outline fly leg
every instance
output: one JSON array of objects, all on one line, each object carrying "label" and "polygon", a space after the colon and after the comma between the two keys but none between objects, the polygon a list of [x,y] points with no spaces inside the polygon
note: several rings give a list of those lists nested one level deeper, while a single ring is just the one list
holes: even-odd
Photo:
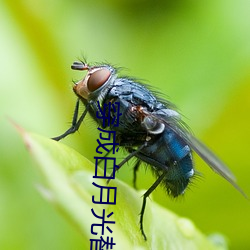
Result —
[{"label": "fly leg", "polygon": [[147,240],[147,238],[143,228],[143,219],[146,206],[146,200],[149,195],[154,191],[157,186],[161,183],[167,172],[163,172],[153,184],[144,194],[143,197],[143,201],[141,210],[140,215],[140,229],[145,241]]},{"label": "fly leg", "polygon": [[70,134],[71,134],[77,131],[79,128],[82,122],[88,111],[89,107],[89,104],[86,108],[80,117],[78,121],[77,118],[78,120],[79,104],[79,98],[76,103],[71,127],[64,133],[62,135],[52,138],[54,140],[58,141],[62,139]]},{"label": "fly leg", "polygon": [[139,161],[138,159],[133,169],[133,186],[136,190],[137,189],[136,186],[137,172],[141,163],[140,159]]},{"label": "fly leg", "polygon": [[[116,172],[117,171],[127,162],[139,152],[146,146],[147,146],[147,142],[144,143],[144,144],[140,146],[137,150],[133,150],[129,155],[124,158],[126,159],[123,159],[118,165],[118,169],[117,167],[114,171]],[[107,181],[107,185],[109,183],[111,179],[108,179]],[[109,176],[112,177],[114,173],[113,173]]]}]

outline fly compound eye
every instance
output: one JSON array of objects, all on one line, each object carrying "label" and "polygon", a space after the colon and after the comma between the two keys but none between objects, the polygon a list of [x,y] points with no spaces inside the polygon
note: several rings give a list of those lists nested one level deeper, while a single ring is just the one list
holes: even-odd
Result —
[{"label": "fly compound eye", "polygon": [[108,79],[109,78],[111,73],[109,69],[103,68],[104,69],[100,69],[96,71],[95,71],[89,75],[89,78],[87,82],[87,86],[89,91],[92,92],[96,90],[102,86]]}]

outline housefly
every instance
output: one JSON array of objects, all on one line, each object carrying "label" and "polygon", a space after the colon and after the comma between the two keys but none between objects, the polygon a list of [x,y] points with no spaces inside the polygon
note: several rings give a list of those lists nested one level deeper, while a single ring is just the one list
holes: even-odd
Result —
[{"label": "housefly", "polygon": [[[74,70],[82,70],[87,72],[86,76],[74,85],[73,90],[78,98],[75,109],[71,127],[63,134],[52,139],[57,141],[78,130],[88,112],[100,127],[116,131],[116,142],[118,142],[120,147],[124,147],[128,153],[127,157],[119,164],[119,168],[130,159],[135,157],[137,159],[134,168],[134,185],[136,178],[136,173],[141,163],[145,163],[150,166],[157,178],[150,188],[144,193],[140,217],[140,229],[145,240],[146,236],[143,227],[143,219],[147,198],[159,184],[163,185],[170,196],[175,197],[183,194],[195,173],[194,164],[192,157],[192,151],[194,151],[216,172],[228,181],[239,191],[244,195],[244,193],[236,183],[234,175],[232,173],[221,160],[216,157],[207,147],[193,136],[182,121],[180,115],[176,110],[174,105],[167,101],[157,97],[147,86],[131,78],[125,77],[119,77],[115,68],[107,64],[91,66],[84,62],[74,62],[71,68]],[[110,103],[119,102],[121,114],[119,126],[115,128],[112,124],[106,126],[96,118],[96,113],[98,109],[97,101],[102,105]],[[80,101],[85,105],[85,111],[78,117]]]}]

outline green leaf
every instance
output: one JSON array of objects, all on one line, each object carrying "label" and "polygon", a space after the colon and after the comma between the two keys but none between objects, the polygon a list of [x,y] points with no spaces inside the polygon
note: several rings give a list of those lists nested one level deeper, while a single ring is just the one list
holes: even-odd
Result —
[{"label": "green leaf", "polygon": [[[96,214],[101,216],[103,209],[106,209],[106,215],[113,211],[114,213],[108,220],[116,222],[108,225],[113,230],[112,234],[108,233],[116,244],[113,249],[201,249],[226,249],[225,243],[215,244],[210,241],[206,236],[201,233],[189,219],[182,218],[155,203],[152,199],[148,199],[144,219],[144,227],[148,240],[144,241],[139,228],[139,215],[141,207],[143,191],[137,191],[117,179],[111,181],[109,185],[113,187],[117,187],[117,196],[116,205],[104,205],[92,203],[92,195],[97,201],[101,191],[91,183],[94,182],[99,185],[106,186],[105,180],[93,178],[95,168],[93,164],[73,149],[66,146],[61,143],[41,136],[26,132],[19,128],[25,143],[30,153],[37,163],[39,169],[43,175],[45,184],[38,186],[39,190],[48,201],[50,202],[79,230],[87,245],[90,239],[100,237],[100,227],[94,227],[94,231],[98,232],[97,236],[91,234],[91,225],[95,223],[101,223],[99,219],[95,218],[91,211],[92,207]],[[98,169],[100,175],[102,170]]]}]

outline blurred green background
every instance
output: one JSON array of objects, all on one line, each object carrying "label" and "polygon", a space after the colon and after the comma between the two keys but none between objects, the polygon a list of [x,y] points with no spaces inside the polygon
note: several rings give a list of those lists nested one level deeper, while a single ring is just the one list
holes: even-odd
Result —
[{"label": "blurred green background", "polygon": [[[39,182],[39,175],[18,134],[8,120],[8,116],[26,129],[50,137],[59,135],[69,127],[76,99],[72,91],[72,80],[80,79],[83,75],[70,69],[71,63],[82,55],[86,56],[89,62],[107,61],[113,64],[127,68],[124,74],[144,79],[167,96],[177,105],[194,133],[225,161],[236,175],[240,186],[250,195],[249,176],[250,104],[250,1],[244,0],[176,1],[116,0],[102,1],[59,1],[39,0],[35,1],[0,1],[0,8],[0,145],[0,249],[81,249],[82,243],[81,235],[49,204],[36,191],[35,184]],[[227,236],[230,243],[230,249],[250,249],[250,202],[245,199],[229,184],[209,169],[201,160],[196,157],[196,166],[203,176],[195,181],[184,197],[175,201],[166,196],[161,187],[154,192],[153,199],[182,216],[190,218],[206,235],[217,231]],[[67,138],[62,142],[72,147],[91,160],[95,152],[94,138],[98,135],[91,119],[86,119],[79,132]],[[138,187],[146,189],[154,180],[149,171],[142,168],[138,176]],[[120,170],[116,177],[132,185],[132,163]]]}]

